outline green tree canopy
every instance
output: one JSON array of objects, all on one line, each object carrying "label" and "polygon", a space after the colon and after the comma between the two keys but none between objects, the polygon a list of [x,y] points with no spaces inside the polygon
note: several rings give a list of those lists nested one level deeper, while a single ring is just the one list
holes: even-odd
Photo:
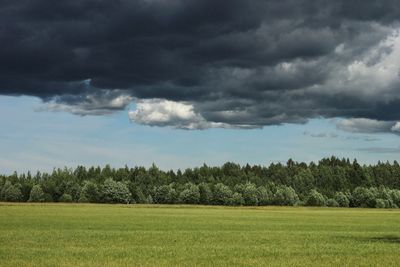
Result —
[{"label": "green tree canopy", "polygon": [[122,182],[117,182],[112,179],[113,178],[109,178],[104,181],[104,182],[101,188],[101,198],[103,202],[108,203],[125,203],[125,204],[129,203],[129,202],[131,198],[131,194],[127,186]]},{"label": "green tree canopy", "polygon": [[31,190],[29,200],[27,201],[32,202],[44,202],[45,198],[44,193],[40,185],[34,185]]}]

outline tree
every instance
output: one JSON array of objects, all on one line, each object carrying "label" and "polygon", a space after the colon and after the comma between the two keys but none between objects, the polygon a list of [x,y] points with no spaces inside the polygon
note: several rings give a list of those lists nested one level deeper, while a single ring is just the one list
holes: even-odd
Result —
[{"label": "tree", "polygon": [[325,199],[323,195],[314,189],[312,189],[309,194],[307,199],[306,204],[308,206],[324,206],[325,204]]},{"label": "tree", "polygon": [[34,185],[31,190],[29,200],[27,201],[32,202],[44,202],[45,198],[44,197],[44,193],[40,185]]},{"label": "tree", "polygon": [[17,185],[13,185],[10,181],[6,181],[4,185],[3,186],[1,193],[1,199],[5,201],[16,202],[21,200],[22,196],[22,195],[21,191]]},{"label": "tree", "polygon": [[294,189],[292,187],[288,187],[288,186],[283,185],[278,187],[276,192],[274,195],[274,202],[276,205],[291,206],[295,205],[299,200],[298,196]]},{"label": "tree", "polygon": [[304,197],[311,189],[315,187],[315,179],[310,169],[301,169],[293,178],[292,180],[293,188],[300,196]]},{"label": "tree", "polygon": [[[154,165],[147,169],[143,167],[113,169],[108,165],[103,168],[94,166],[87,169],[79,165],[75,170],[64,168],[55,169],[50,173],[22,174],[0,175],[0,201],[58,201],[66,194],[71,196],[73,201],[85,202],[132,203],[193,203],[223,205],[322,205],[322,198],[329,198],[325,205],[347,207],[369,207],[384,206],[388,208],[398,208],[400,204],[400,166],[397,161],[392,164],[388,162],[371,165],[361,165],[354,161],[330,157],[321,160],[317,163],[300,163],[290,160],[285,164],[270,164],[270,166],[252,166],[248,164],[244,166],[229,162],[219,167],[211,167],[204,165],[199,168],[188,168],[184,172],[164,171]],[[131,196],[128,201],[126,196]],[[129,193],[125,191],[127,186]]]},{"label": "tree", "polygon": [[117,182],[112,179],[113,178],[109,178],[104,181],[104,182],[101,189],[101,194],[103,202],[108,203],[121,203],[128,204],[131,198],[131,194],[129,191],[128,187],[122,182]]}]

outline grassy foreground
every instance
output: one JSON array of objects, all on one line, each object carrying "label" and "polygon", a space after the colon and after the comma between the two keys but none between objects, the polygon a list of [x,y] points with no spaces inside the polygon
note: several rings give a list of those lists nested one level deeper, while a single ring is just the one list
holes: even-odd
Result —
[{"label": "grassy foreground", "polygon": [[400,261],[400,212],[396,210],[289,208],[276,207],[258,208],[243,208],[188,206],[129,206],[65,204],[11,204],[2,203],[0,207],[0,266],[152,266],[156,265],[171,266],[216,266],[246,266],[397,266]]}]

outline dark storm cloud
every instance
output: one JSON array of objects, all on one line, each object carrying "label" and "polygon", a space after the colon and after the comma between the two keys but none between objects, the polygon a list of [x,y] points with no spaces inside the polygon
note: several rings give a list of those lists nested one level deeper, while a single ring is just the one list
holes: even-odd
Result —
[{"label": "dark storm cloud", "polygon": [[[167,116],[175,119],[171,126],[181,125],[185,128],[196,129],[196,123],[202,123],[198,128],[217,127],[251,128],[284,123],[304,123],[311,118],[324,117],[363,118],[394,123],[400,119],[400,88],[399,75],[400,39],[398,35],[400,12],[398,1],[332,1],[286,0],[280,1],[236,0],[118,0],[114,1],[96,0],[51,1],[43,0],[5,0],[0,2],[0,94],[37,96],[49,103],[47,110],[62,110],[83,115],[101,115],[125,108],[130,101],[136,99],[143,112],[134,114],[133,118],[140,118],[140,123],[155,125],[146,115],[153,114],[152,109],[168,113],[168,107],[183,108],[195,121],[193,125],[185,119],[183,124],[176,121],[183,114]],[[161,126],[169,126],[169,121],[162,121]]]}]

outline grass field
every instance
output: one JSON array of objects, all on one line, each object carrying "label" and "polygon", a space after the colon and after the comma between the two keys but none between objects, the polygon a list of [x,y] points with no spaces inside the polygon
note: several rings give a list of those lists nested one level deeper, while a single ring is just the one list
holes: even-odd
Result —
[{"label": "grass field", "polygon": [[400,262],[400,212],[396,210],[312,208],[289,208],[277,207],[255,208],[238,208],[190,206],[132,206],[55,204],[10,204],[2,203],[0,207],[0,266],[7,266],[176,266],[249,266],[398,266]]}]

